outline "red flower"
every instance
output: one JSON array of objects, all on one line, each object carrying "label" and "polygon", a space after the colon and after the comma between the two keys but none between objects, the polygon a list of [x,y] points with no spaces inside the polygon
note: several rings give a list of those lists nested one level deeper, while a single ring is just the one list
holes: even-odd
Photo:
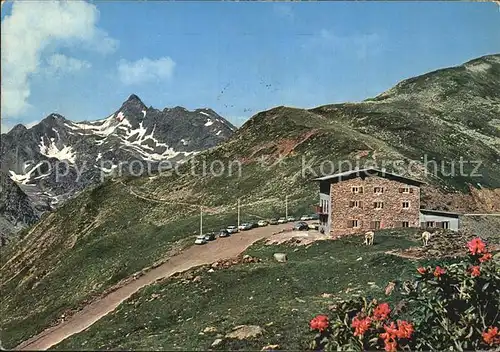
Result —
[{"label": "red flower", "polygon": [[472,277],[476,277],[480,275],[480,267],[478,266],[472,266],[470,269]]},{"label": "red flower", "polygon": [[483,339],[486,344],[491,345],[500,343],[500,338],[498,332],[498,327],[490,327],[487,331],[483,332],[482,335]]},{"label": "red flower", "polygon": [[393,339],[385,339],[384,341],[385,345],[384,347],[385,351],[389,352],[393,352],[397,350],[397,342]]},{"label": "red flower", "polygon": [[467,243],[468,248],[471,254],[474,255],[479,254],[486,253],[486,246],[484,242],[479,238],[475,238],[473,239]]},{"label": "red flower", "polygon": [[357,315],[356,317],[353,318],[351,327],[355,328],[354,336],[363,336],[365,332],[369,329],[371,321],[372,320],[368,317],[362,318],[364,319],[359,319]]},{"label": "red flower", "polygon": [[399,319],[397,323],[398,325],[397,337],[400,338],[410,339],[414,331],[413,325],[410,323],[406,321],[399,321]]},{"label": "red flower", "polygon": [[388,303],[381,303],[374,309],[373,314],[373,320],[379,321],[384,320],[388,317],[391,311],[391,310]]},{"label": "red flower", "polygon": [[485,253],[479,260],[481,263],[486,262],[492,259],[492,254],[490,253]]},{"label": "red flower", "polygon": [[422,267],[418,267],[420,268],[417,268],[417,271],[422,275],[423,275],[427,272],[426,268]]},{"label": "red flower", "polygon": [[434,273],[434,276],[438,278],[442,275],[446,273],[446,270],[440,267],[441,266],[436,266]]},{"label": "red flower", "polygon": [[311,329],[315,330],[319,330],[321,332],[326,330],[329,326],[329,321],[327,316],[323,315],[318,315],[310,321],[310,325]]},{"label": "red flower", "polygon": [[385,340],[391,339],[395,339],[398,333],[398,330],[394,322],[390,322],[392,323],[388,326],[389,325],[384,325],[384,328],[385,332],[380,334],[380,338],[384,339]]}]

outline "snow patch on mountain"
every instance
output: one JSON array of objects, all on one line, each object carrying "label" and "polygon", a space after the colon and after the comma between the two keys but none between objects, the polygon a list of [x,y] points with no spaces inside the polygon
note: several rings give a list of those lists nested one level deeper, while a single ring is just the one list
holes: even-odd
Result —
[{"label": "snow patch on mountain", "polygon": [[[9,170],[10,177],[14,182],[19,183],[26,185],[30,180],[34,171],[36,171],[42,164],[43,166],[43,162],[40,162],[24,174],[18,174],[11,170]],[[37,177],[34,179],[39,179],[44,177],[47,175],[42,175]]]},{"label": "snow patch on mountain", "polygon": [[208,119],[206,123],[204,125],[208,127],[209,126],[211,126],[214,122],[210,119]]},{"label": "snow patch on mountain", "polygon": [[55,138],[50,138],[50,142],[46,146],[45,144],[44,137],[42,137],[39,146],[39,150],[41,154],[46,156],[50,158],[55,158],[59,160],[65,160],[75,164],[76,156],[71,146],[64,145],[60,150],[56,145]]}]

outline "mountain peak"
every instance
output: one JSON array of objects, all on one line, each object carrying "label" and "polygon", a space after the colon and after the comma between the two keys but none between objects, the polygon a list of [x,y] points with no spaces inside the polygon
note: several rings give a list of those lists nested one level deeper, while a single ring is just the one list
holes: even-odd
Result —
[{"label": "mountain peak", "polygon": [[138,96],[134,94],[131,94],[128,98],[123,104],[123,105],[127,104],[139,104],[143,106],[146,106]]}]

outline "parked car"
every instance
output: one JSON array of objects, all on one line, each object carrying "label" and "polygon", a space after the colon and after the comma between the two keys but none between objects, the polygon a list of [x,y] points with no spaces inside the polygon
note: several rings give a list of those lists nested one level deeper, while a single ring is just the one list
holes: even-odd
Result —
[{"label": "parked car", "polygon": [[280,222],[279,221],[277,218],[273,218],[269,220],[269,224],[272,225],[276,225]]},{"label": "parked car", "polygon": [[195,244],[196,244],[200,245],[205,244],[207,243],[207,239],[206,239],[205,235],[200,235],[196,237]]},{"label": "parked car", "polygon": [[297,231],[309,230],[309,225],[306,223],[301,221],[301,222],[296,223],[293,229]]},{"label": "parked car", "polygon": [[251,228],[255,228],[259,227],[259,226],[258,222],[252,222],[250,223],[251,227],[249,228],[253,229]]},{"label": "parked car", "polygon": [[305,221],[312,220],[311,216],[309,215],[303,215],[300,219],[301,221]]},{"label": "parked car", "polygon": [[288,222],[292,222],[296,220],[293,216],[289,216],[287,219]]},{"label": "parked car", "polygon": [[219,233],[219,237],[228,237],[230,236],[230,232],[226,229],[221,229]]},{"label": "parked car", "polygon": [[211,233],[208,233],[204,235],[206,240],[208,241],[212,241],[216,239],[216,234],[213,232],[209,232]]},{"label": "parked car", "polygon": [[244,223],[239,226],[239,229],[244,231],[252,229],[255,226],[251,223]]},{"label": "parked car", "polygon": [[258,223],[257,223],[259,227],[267,226],[269,223],[265,220],[259,220]]},{"label": "parked car", "polygon": [[319,219],[319,215],[317,214],[311,214],[310,219],[313,220],[317,220]]},{"label": "parked car", "polygon": [[238,227],[236,226],[230,225],[232,226],[228,226],[227,228],[227,232],[230,234],[237,233],[238,231]]},{"label": "parked car", "polygon": [[278,224],[283,224],[288,222],[288,220],[286,218],[282,217],[280,219],[279,217]]},{"label": "parked car", "polygon": [[318,222],[316,222],[308,225],[310,229],[319,230],[320,223]]}]

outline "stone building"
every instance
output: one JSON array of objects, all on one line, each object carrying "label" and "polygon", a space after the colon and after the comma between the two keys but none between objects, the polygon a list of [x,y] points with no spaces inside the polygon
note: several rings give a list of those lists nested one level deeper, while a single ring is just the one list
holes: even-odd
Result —
[{"label": "stone building", "polygon": [[[425,227],[431,223],[424,220],[429,217],[428,213],[422,215],[420,207],[420,187],[424,182],[390,173],[379,169],[372,168],[355,170],[318,178],[320,189],[320,203],[317,210],[320,220],[320,230],[335,236],[345,235],[384,228],[419,227]],[[432,220],[433,227],[444,227],[454,229],[455,225],[455,212],[453,216],[441,212],[432,215],[439,217]]]}]

